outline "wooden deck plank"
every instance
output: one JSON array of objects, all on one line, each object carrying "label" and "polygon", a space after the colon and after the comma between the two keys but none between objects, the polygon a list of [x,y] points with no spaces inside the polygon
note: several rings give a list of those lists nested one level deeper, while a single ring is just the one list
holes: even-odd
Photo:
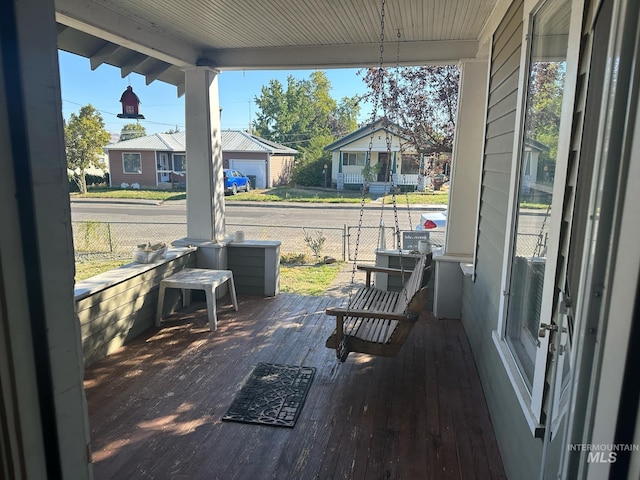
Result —
[{"label": "wooden deck plank", "polygon": [[[209,333],[205,303],[194,303],[190,308],[167,318],[161,329],[155,329],[87,369],[85,381],[91,424],[95,475],[96,480],[130,478],[187,479],[414,478],[505,478],[471,351],[459,320],[436,320],[426,313],[421,316],[399,355],[388,359],[353,353],[343,365],[323,343],[336,324],[324,315],[325,307],[339,304],[341,299],[282,294],[275,298],[239,296],[239,312],[229,309],[226,301],[219,301],[219,330]],[[288,429],[220,421],[247,376],[259,361],[317,367],[316,376],[295,429]]]},{"label": "wooden deck plank", "polygon": [[[424,397],[426,414],[427,454],[427,479],[439,479],[443,477],[442,458],[442,442],[440,432],[440,397],[437,371],[439,361],[441,361],[441,351],[438,347],[440,343],[440,337],[437,328],[437,322],[433,322],[428,333],[424,338],[425,342],[424,355],[425,353],[425,366],[426,396]],[[419,323],[414,330],[421,326]]]}]

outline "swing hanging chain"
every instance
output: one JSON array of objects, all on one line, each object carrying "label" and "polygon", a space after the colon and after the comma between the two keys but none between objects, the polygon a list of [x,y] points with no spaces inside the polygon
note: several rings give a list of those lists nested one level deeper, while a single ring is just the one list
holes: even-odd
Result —
[{"label": "swing hanging chain", "polygon": [[[401,242],[401,232],[399,227],[397,202],[396,193],[397,184],[391,172],[391,180],[392,198],[394,214],[397,243],[399,254],[401,276],[404,284],[405,278],[404,261]],[[401,33],[399,28],[396,35],[396,54],[395,77],[395,92],[392,93],[395,95],[395,101],[394,118],[397,124],[397,112],[398,112],[397,101],[399,78],[400,62],[400,45]],[[409,230],[412,230],[412,224],[408,192],[408,188],[405,192],[405,196],[407,208],[409,225]],[[408,309],[409,300],[406,288],[403,287],[405,304],[406,304]],[[389,153],[391,149],[390,140],[389,136],[387,141]],[[399,148],[400,152],[403,149]]]},{"label": "swing hanging chain", "polygon": [[[386,0],[382,0],[380,18],[380,55],[376,81],[374,83],[374,103],[371,116],[371,131],[367,157],[365,161],[366,168],[371,165],[377,111],[381,104],[382,108],[387,154],[387,168],[384,176],[385,180],[381,212],[381,226],[383,221],[384,195],[390,179],[394,215],[396,243],[400,259],[401,278],[405,282],[403,253],[401,247],[401,235],[398,217],[395,180],[389,164],[391,160],[392,141],[387,113],[387,103],[384,97],[385,93],[384,88],[385,81],[384,58],[385,24],[385,10]],[[369,179],[363,178],[361,193],[360,212],[357,230],[348,299],[345,318],[349,316],[353,300],[353,291],[357,267],[357,263],[366,198],[365,184]],[[337,358],[344,362],[348,354],[347,332],[344,332],[344,336],[336,349]],[[396,74],[399,68],[399,54],[400,31],[398,28],[397,38]],[[408,193],[407,194],[407,208],[409,212],[409,222],[411,230],[411,219],[410,215]],[[406,289],[403,289],[407,306],[409,302]]]},{"label": "swing hanging chain", "polygon": [[384,52],[385,30],[385,8],[386,0],[382,0],[381,5],[381,21],[380,26],[381,24],[380,35],[380,54],[379,63],[381,69],[384,63]]},{"label": "swing hanging chain", "polygon": [[[398,86],[400,82],[400,50],[401,30],[397,28],[396,37],[396,53],[395,76],[395,81],[396,99],[397,101],[398,90]],[[408,193],[408,189],[405,189],[405,198],[407,210],[409,226],[409,230],[413,230],[409,197]],[[398,109],[396,104],[396,108],[393,110],[394,120],[398,124]]]},{"label": "swing hanging chain", "polygon": [[[380,101],[380,90],[382,87],[384,77],[383,73],[384,51],[385,6],[386,0],[382,0],[381,12],[380,35],[380,51],[379,68],[377,73],[378,78],[374,85],[375,92],[374,99],[374,103],[371,115],[371,131],[367,157],[365,160],[365,166],[369,166],[371,161],[373,146],[375,120]],[[357,229],[352,268],[348,299],[345,317],[348,317],[352,306],[358,254],[365,206],[366,199],[365,184],[366,179],[363,178],[361,193],[361,198],[359,220]],[[341,360],[342,354],[346,347],[345,342],[346,335],[343,340],[336,350],[337,357]]]},{"label": "swing hanging chain", "polygon": [[350,283],[349,292],[346,315],[348,317],[352,305],[353,295],[353,289],[355,282],[355,278],[357,267],[357,262],[360,239],[362,225],[363,221],[363,217],[365,205],[365,199],[364,184],[362,190],[359,218],[354,251],[354,260],[352,266],[351,279]]},{"label": "swing hanging chain", "polygon": [[537,239],[536,246],[534,250],[533,257],[541,257],[545,255],[546,242],[545,239],[545,233],[544,233],[551,209],[551,205],[548,205]]},{"label": "swing hanging chain", "polygon": [[[396,38],[397,36],[396,61],[396,91],[400,80],[400,74],[399,76],[400,66],[400,46],[401,32],[398,28]],[[405,198],[407,210],[409,226],[409,230],[413,230],[410,205],[409,197],[408,193],[409,193],[408,189],[405,189]],[[397,114],[396,117],[397,120]]]},{"label": "swing hanging chain", "polygon": [[[404,260],[401,241],[401,232],[399,224],[397,198],[396,193],[397,187],[393,172],[393,168],[389,168],[389,164],[392,160],[392,138],[390,132],[391,129],[387,110],[387,103],[383,97],[383,115],[385,127],[385,137],[387,152],[387,171],[385,177],[385,194],[387,184],[390,183],[390,187],[394,217],[395,236],[396,244],[399,255],[400,267],[403,284],[406,282],[405,275]],[[399,69],[400,30],[398,28],[396,38],[396,66],[395,64],[396,82]],[[403,288],[405,304],[408,305],[409,301],[406,288]],[[398,110],[397,105],[393,105],[396,107],[391,109],[391,113],[395,116]],[[389,93],[397,96],[397,92],[390,91]],[[397,97],[393,100],[397,100]]]}]

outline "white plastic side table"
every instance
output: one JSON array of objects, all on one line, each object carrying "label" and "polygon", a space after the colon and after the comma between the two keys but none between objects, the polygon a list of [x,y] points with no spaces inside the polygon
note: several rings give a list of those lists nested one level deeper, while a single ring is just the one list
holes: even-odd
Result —
[{"label": "white plastic side table", "polygon": [[205,290],[210,330],[214,332],[217,328],[217,319],[215,290],[226,282],[229,282],[229,289],[233,305],[236,311],[238,311],[238,306],[232,271],[228,270],[213,270],[207,269],[185,268],[185,269],[162,280],[160,284],[158,300],[158,306],[156,318],[156,326],[160,326],[162,318],[163,306],[166,288],[178,288],[182,290],[183,307],[189,306],[191,298],[191,290]]}]

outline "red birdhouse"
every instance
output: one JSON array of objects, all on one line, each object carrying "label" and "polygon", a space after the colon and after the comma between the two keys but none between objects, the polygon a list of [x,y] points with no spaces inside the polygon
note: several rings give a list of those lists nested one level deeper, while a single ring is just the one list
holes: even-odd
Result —
[{"label": "red birdhouse", "polygon": [[137,95],[133,91],[132,87],[128,86],[121,96],[120,101],[122,104],[122,113],[117,115],[118,118],[137,119],[144,119],[145,117],[139,113],[139,107],[140,101]]}]

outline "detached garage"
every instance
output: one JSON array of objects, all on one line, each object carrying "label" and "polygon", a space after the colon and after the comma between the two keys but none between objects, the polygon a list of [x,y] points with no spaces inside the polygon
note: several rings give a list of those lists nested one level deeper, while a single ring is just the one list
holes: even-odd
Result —
[{"label": "detached garage", "polygon": [[228,164],[229,168],[239,171],[250,177],[253,188],[267,188],[267,160],[253,159],[229,159]]},{"label": "detached garage", "polygon": [[250,177],[254,188],[267,188],[290,183],[292,171],[294,163],[294,156],[299,152],[290,148],[261,138],[246,132],[236,131],[222,131],[223,158],[224,168],[231,168],[237,170]]}]

